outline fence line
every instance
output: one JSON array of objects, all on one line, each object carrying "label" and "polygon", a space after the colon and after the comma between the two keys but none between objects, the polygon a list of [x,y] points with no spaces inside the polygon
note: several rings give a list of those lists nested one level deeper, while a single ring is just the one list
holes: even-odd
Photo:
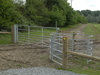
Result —
[{"label": "fence line", "polygon": [[97,60],[95,61],[100,61],[100,58],[95,56],[91,56],[86,54],[76,52],[70,51],[68,51],[68,40],[67,42],[68,38],[66,37],[64,37],[63,40],[63,69],[67,69],[68,59],[68,54],[69,54],[82,57],[88,59]]}]

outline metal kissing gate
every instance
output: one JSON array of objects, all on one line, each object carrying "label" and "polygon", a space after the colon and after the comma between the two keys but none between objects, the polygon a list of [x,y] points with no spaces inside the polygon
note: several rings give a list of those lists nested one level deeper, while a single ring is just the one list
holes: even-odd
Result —
[{"label": "metal kissing gate", "polygon": [[[50,27],[44,27],[36,26],[22,25],[14,25],[14,43],[23,43],[37,45],[47,47],[49,47],[50,43],[50,38],[51,38],[50,34],[56,32],[54,33],[58,33],[59,29],[60,28]],[[48,30],[50,31],[47,31]]]},{"label": "metal kissing gate", "polygon": [[[50,48],[50,59],[55,62],[59,64],[60,65],[62,65],[62,62],[63,58],[62,60],[63,50],[63,37],[67,37],[68,39],[68,51],[71,51],[83,53],[89,55],[93,56],[92,55],[92,43],[94,42],[90,41],[90,37],[92,37],[92,35],[88,35],[79,33],[59,33],[59,28],[51,27],[41,27],[37,26],[21,25],[14,25],[14,43],[18,43],[31,44],[39,46],[48,47]],[[92,60],[87,59],[87,63]],[[68,56],[71,57],[71,55]]]},{"label": "metal kissing gate", "polygon": [[[90,41],[90,37],[92,37],[92,35],[81,34],[79,33],[80,34],[76,33],[78,34],[74,33],[53,33],[55,34],[51,34],[50,52],[49,55],[50,53],[50,57],[49,58],[53,61],[57,63],[62,66],[63,60],[62,62],[63,59],[62,55],[63,57],[63,37],[68,37],[68,51],[71,51],[83,53],[89,55],[93,56],[92,55],[92,43],[94,42]],[[87,60],[87,65],[89,61],[92,61],[88,59]],[[69,53],[68,57],[72,57]],[[76,38],[74,40],[74,36],[75,34]]]}]

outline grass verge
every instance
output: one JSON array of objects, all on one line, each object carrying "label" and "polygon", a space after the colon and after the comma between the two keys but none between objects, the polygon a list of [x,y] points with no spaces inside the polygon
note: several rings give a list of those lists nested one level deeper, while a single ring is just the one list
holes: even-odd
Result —
[{"label": "grass verge", "polygon": [[95,29],[100,33],[100,24],[92,24]]},{"label": "grass verge", "polygon": [[83,24],[76,24],[74,25],[69,25],[65,27],[60,27],[60,30],[68,30],[76,27],[81,25]]},{"label": "grass verge", "polygon": [[86,28],[84,30],[85,34],[93,35],[92,39],[93,38],[95,38],[94,34],[95,36],[95,34],[91,26],[91,24],[88,24]]},{"label": "grass verge", "polygon": [[0,34],[0,44],[11,44],[11,34]]},{"label": "grass verge", "polygon": [[[76,56],[74,57],[69,59],[68,62],[68,67],[67,71],[71,71],[79,74],[94,75],[100,75],[100,62],[94,61],[92,61],[87,64],[87,59]],[[62,70],[62,67],[59,67],[56,69],[61,70]]]}]

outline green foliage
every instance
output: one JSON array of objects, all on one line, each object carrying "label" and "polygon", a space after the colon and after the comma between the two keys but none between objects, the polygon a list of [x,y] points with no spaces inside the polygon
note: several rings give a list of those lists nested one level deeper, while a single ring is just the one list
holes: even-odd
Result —
[{"label": "green foliage", "polygon": [[56,19],[58,23],[58,26],[64,26],[65,21],[66,17],[63,15],[63,11],[59,11],[61,10],[56,6],[58,5],[54,5],[53,4],[52,9],[50,12],[49,16],[51,20],[49,23],[49,25],[54,26],[52,25],[56,25],[55,24]]},{"label": "green foliage", "polygon": [[83,10],[81,11],[77,10],[77,11],[80,15],[84,15],[88,21],[90,23],[94,23],[92,22],[97,23],[98,23],[100,19],[100,11],[95,11],[87,10]]},{"label": "green foliage", "polygon": [[70,4],[68,3],[64,0],[26,0],[26,4],[24,5],[23,6],[23,2],[19,0],[19,2],[15,3],[17,2],[13,2],[13,0],[1,0],[0,5],[1,9],[0,7],[0,30],[10,30],[11,25],[17,24],[32,25],[46,26],[50,26],[55,27],[55,22],[57,19],[57,24],[59,27],[64,26],[71,25],[79,23],[86,23],[86,19],[71,8],[72,7],[68,5]]},{"label": "green foliage", "polygon": [[14,10],[14,5],[12,0],[1,0],[0,3],[0,30],[10,30],[10,26],[16,24],[20,23],[20,21],[21,15],[19,14],[20,13]]}]

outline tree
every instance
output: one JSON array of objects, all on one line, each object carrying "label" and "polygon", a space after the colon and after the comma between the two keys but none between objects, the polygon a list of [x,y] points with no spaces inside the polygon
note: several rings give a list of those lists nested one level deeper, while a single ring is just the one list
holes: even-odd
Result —
[{"label": "tree", "polygon": [[20,23],[20,20],[21,16],[18,12],[14,10],[14,5],[12,0],[1,0],[0,3],[0,30],[10,30],[10,27],[11,25]]}]

